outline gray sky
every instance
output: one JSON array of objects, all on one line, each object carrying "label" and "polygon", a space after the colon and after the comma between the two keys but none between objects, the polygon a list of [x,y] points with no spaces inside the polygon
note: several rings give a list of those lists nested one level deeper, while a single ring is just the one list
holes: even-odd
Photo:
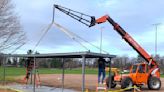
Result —
[{"label": "gray sky", "polygon": [[[104,15],[108,14],[126,30],[149,54],[154,54],[155,36],[155,27],[151,24],[159,23],[163,23],[163,25],[158,26],[158,54],[164,55],[164,42],[163,37],[164,33],[163,28],[164,30],[164,9],[163,4],[164,6],[164,0],[12,0],[16,7],[16,11],[21,19],[21,23],[25,32],[27,33],[28,40],[27,44],[15,53],[25,53],[29,49],[33,49],[36,43],[40,37],[43,32],[44,31],[40,31],[51,23],[52,15],[52,10],[53,4],[57,4],[77,11],[82,12],[89,15],[92,15],[98,18]],[[119,34],[117,34],[113,28],[109,23],[105,23],[100,25],[96,25],[94,28],[89,28],[57,10],[55,12],[55,21],[59,24],[89,41],[97,46],[100,46],[100,28],[104,26],[103,33],[103,49],[111,54],[122,55],[134,56],[138,54],[121,38]],[[44,38],[36,49],[38,51],[41,53],[47,53],[68,52],[85,51],[87,50],[71,39],[62,32],[53,26]],[[86,45],[92,52],[99,52],[99,50],[84,43],[82,44]]]}]

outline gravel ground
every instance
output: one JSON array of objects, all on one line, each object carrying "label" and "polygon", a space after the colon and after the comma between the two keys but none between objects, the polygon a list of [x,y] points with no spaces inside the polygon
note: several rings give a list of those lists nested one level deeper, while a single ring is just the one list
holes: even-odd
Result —
[{"label": "gravel ground", "polygon": [[0,92],[14,92],[14,91],[2,89],[0,89]]},{"label": "gravel ground", "polygon": [[[79,91],[81,90],[82,80],[82,75],[78,74],[65,74],[65,76],[64,87],[68,89],[74,89]],[[62,80],[61,82],[62,75],[60,74],[46,74],[44,75],[40,75],[41,80],[41,84],[44,85],[50,86],[57,87],[61,88],[62,86]],[[85,77],[86,81],[84,82],[86,82],[85,87],[86,85],[86,89],[93,90],[97,89],[96,88],[97,82],[97,75],[86,75]],[[146,87],[148,86],[142,87],[142,89],[140,89],[144,92],[164,92],[164,78],[161,78],[162,84],[161,89],[157,91],[156,89],[156,91],[150,90]],[[117,86],[116,89],[118,89],[121,87]],[[18,79],[21,79],[19,78],[23,79],[23,77],[19,77]]]}]

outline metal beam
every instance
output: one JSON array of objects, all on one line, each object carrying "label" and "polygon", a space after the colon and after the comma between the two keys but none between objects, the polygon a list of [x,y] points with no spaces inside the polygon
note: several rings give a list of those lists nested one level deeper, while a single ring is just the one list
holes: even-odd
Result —
[{"label": "metal beam", "polygon": [[36,80],[36,58],[34,56],[34,65],[33,69],[34,73],[33,86],[33,92],[35,92],[35,88],[36,82],[35,84]]},{"label": "metal beam", "polygon": [[5,58],[4,56],[3,61],[3,68],[4,66],[3,73],[3,85],[6,85],[6,63],[8,59],[8,57]]},{"label": "metal beam", "polygon": [[62,57],[62,92],[64,91],[64,69],[65,71],[64,64],[64,59]]},{"label": "metal beam", "polygon": [[35,55],[37,54],[29,54],[31,55],[25,54],[4,54],[4,56],[11,57],[24,57],[28,58],[29,57],[34,58],[32,57],[39,58],[82,58],[80,57],[84,55],[86,59],[87,58],[101,58],[99,57],[108,58],[113,58],[117,56],[109,54],[95,53],[87,51],[85,52],[78,52],[64,53],[54,53],[40,54]]},{"label": "metal beam", "polygon": [[108,62],[109,66],[109,87],[107,88],[111,89],[111,78],[112,80],[111,71],[111,59],[110,57]]},{"label": "metal beam", "polygon": [[84,55],[82,57],[82,92],[86,91],[85,90],[85,65],[86,59]]}]

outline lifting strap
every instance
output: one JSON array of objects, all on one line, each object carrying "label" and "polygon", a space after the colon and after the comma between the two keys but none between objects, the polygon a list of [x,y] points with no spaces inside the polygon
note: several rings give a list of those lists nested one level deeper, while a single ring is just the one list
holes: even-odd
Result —
[{"label": "lifting strap", "polygon": [[72,39],[78,43],[84,48],[87,50],[90,50],[88,48],[79,41],[77,40],[75,35],[74,35],[65,28],[58,24],[54,22],[55,27],[56,27],[61,31],[63,32]]},{"label": "lifting strap", "polygon": [[43,28],[44,33],[43,33],[38,41],[34,47],[33,51],[35,51],[36,47],[40,44],[41,41],[47,33],[52,26],[53,23],[52,23],[50,24],[49,24],[47,28],[44,30]]},{"label": "lifting strap", "polygon": [[[79,41],[80,40],[85,41],[83,42],[87,43],[92,46],[100,50],[101,49],[97,46],[96,46],[93,44],[84,39],[78,35],[74,33],[63,27],[55,22],[54,23],[55,27],[56,27],[61,31],[63,32],[67,35],[72,39],[77,42],[83,47],[88,50],[90,50],[88,48]],[[108,52],[104,50],[101,50],[104,52],[108,54]],[[77,39],[76,40],[76,38],[77,38]],[[79,40],[78,41],[78,39],[79,39]]]}]

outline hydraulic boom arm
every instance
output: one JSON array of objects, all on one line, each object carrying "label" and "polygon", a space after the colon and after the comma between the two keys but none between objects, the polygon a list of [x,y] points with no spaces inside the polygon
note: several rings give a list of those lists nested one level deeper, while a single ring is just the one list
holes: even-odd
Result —
[{"label": "hydraulic boom arm", "polygon": [[72,10],[58,5],[54,5],[54,9],[55,8],[59,10],[69,16],[75,19],[76,20],[77,20],[82,23],[86,25],[87,26],[92,27],[90,26],[96,25],[91,23],[95,23],[94,20],[95,22],[95,17],[94,16],[90,16],[83,13],[81,13],[77,11]]},{"label": "hydraulic boom arm", "polygon": [[111,18],[107,15],[104,16],[96,20],[94,16],[90,16],[76,11],[63,7],[58,5],[54,5],[55,8],[61,11],[71,17],[86,25],[90,27],[95,26],[93,25],[103,23],[107,21],[108,21],[121,36],[133,49],[137,51],[139,55],[140,55],[147,61],[149,65],[157,67],[159,66],[157,64],[150,55],[135,41],[124,29]]},{"label": "hydraulic boom arm", "polygon": [[133,47],[133,49],[137,51],[139,55],[141,55],[147,62],[153,66],[157,66],[156,62],[155,62],[149,54],[136,42],[124,29],[111,18],[107,15],[104,16],[96,20],[97,25],[98,24],[103,23],[107,21],[114,27],[114,30],[116,30],[128,44],[132,47]]}]

